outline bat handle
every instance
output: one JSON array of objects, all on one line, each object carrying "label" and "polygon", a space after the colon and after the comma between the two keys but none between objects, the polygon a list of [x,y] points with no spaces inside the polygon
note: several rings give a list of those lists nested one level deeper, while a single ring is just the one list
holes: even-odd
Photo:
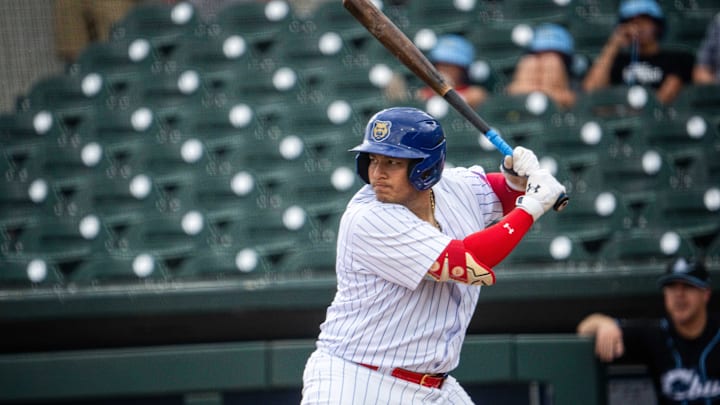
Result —
[{"label": "bat handle", "polygon": [[[500,151],[506,156],[512,156],[513,152],[512,149],[502,138],[495,130],[489,129],[485,134],[490,142]],[[555,202],[553,206],[553,210],[558,211],[562,211],[569,203],[569,198],[566,193],[562,193]],[[509,173],[513,175],[517,175],[514,170],[505,168]]]}]

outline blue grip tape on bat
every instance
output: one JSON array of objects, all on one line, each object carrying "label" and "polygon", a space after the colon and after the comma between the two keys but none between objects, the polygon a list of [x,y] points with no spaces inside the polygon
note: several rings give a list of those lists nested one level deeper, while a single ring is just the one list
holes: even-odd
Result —
[{"label": "blue grip tape on bat", "polygon": [[[442,95],[444,99],[467,119],[474,126],[481,131],[494,146],[505,156],[513,156],[513,150],[495,130],[491,129],[488,125],[465,101],[454,89],[451,88]],[[569,197],[563,192],[558,198],[552,208],[556,211],[561,211],[569,204]]]}]

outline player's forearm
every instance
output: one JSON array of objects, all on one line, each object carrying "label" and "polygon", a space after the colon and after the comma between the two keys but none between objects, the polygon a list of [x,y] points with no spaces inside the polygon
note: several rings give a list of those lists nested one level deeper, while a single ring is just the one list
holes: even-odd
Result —
[{"label": "player's forearm", "polygon": [[704,65],[697,65],[693,71],[693,82],[696,84],[708,84],[715,83],[716,79],[711,70],[708,66]]},{"label": "player's forearm", "polygon": [[616,323],[613,318],[603,314],[599,313],[595,313],[588,316],[581,321],[578,325],[576,330],[578,335],[587,336],[595,336],[600,328],[605,325],[614,324]]},{"label": "player's forearm", "polygon": [[487,173],[487,178],[491,187],[500,200],[503,210],[503,214],[506,215],[512,211],[515,207],[515,202],[518,197],[523,194],[523,192],[512,189],[507,182],[505,176],[498,172]]},{"label": "player's forearm", "polygon": [[428,276],[437,281],[452,281],[475,285],[492,285],[496,281],[492,268],[505,258],[517,245],[530,228],[533,222],[533,217],[524,210],[517,208],[507,215],[499,222],[481,231],[472,234],[462,240],[453,240],[439,256],[428,272]]},{"label": "player's forearm", "polygon": [[612,65],[621,47],[615,42],[609,41],[603,49],[600,55],[591,68],[583,82],[583,89],[586,91],[592,91],[607,86],[610,82],[610,73]]}]

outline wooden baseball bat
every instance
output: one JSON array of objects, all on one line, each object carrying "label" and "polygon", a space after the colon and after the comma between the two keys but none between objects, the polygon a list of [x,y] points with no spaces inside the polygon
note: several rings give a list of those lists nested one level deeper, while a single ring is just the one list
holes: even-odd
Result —
[{"label": "wooden baseball bat", "polygon": [[[492,129],[443,78],[432,63],[425,56],[401,30],[369,0],[343,0],[343,6],[389,51],[417,76],[443,98],[475,127],[482,132],[495,147],[504,155],[512,156],[512,149],[497,132]],[[562,194],[555,203],[553,209],[559,212],[567,206],[569,199],[567,195]]]}]

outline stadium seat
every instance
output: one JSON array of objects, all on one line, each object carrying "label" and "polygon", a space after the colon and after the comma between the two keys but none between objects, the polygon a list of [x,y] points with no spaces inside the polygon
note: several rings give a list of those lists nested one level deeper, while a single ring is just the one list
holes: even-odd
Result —
[{"label": "stadium seat", "polygon": [[652,148],[649,148],[627,156],[612,158],[604,158],[601,166],[604,184],[609,185],[625,195],[665,189],[677,185],[678,180],[673,167],[666,155]]},{"label": "stadium seat", "polygon": [[680,114],[672,119],[652,120],[646,120],[642,128],[643,136],[648,144],[669,153],[682,152],[688,150],[704,150],[710,153],[716,153],[720,148],[720,130],[715,123],[713,117],[690,111]]},{"label": "stadium seat", "polygon": [[290,4],[284,1],[276,1],[272,2],[237,2],[231,3],[221,9],[214,23],[218,25],[220,36],[239,34],[252,40],[263,39],[273,40],[280,32],[288,29],[295,18]]},{"label": "stadium seat", "polygon": [[201,26],[202,21],[194,5],[185,1],[181,1],[174,4],[153,3],[136,5],[120,20],[114,23],[109,34],[110,41],[131,40],[139,38],[144,38],[156,43],[172,43],[186,37],[203,33]]},{"label": "stadium seat", "polygon": [[81,285],[117,285],[144,282],[154,282],[167,280],[168,276],[163,261],[155,257],[150,253],[144,252],[138,254],[116,255],[97,255],[83,262],[68,276],[67,281]]},{"label": "stadium seat", "polygon": [[[500,77],[506,82],[510,80],[518,60],[524,52],[523,45],[515,40],[513,36],[513,32],[518,24],[511,22],[504,23],[500,22],[494,22],[492,23],[479,23],[473,24],[465,35],[474,44],[476,51],[476,60],[483,61]],[[497,92],[498,95],[504,92],[502,91]],[[502,90],[499,87],[495,90]]]},{"label": "stadium seat", "polygon": [[600,254],[602,259],[611,267],[617,269],[632,269],[639,272],[642,268],[664,267],[671,258],[677,256],[691,257],[695,255],[696,251],[691,241],[671,229],[631,229],[616,234],[603,249]]},{"label": "stadium seat", "polygon": [[5,224],[23,224],[33,220],[44,211],[48,211],[50,204],[48,200],[49,187],[48,180],[42,177],[38,177],[25,182],[0,182],[0,223]]},{"label": "stadium seat", "polygon": [[718,11],[717,4],[712,5],[714,6],[702,9],[668,10],[667,17],[668,21],[667,25],[668,29],[664,39],[668,47],[675,48],[684,49],[693,53],[697,50],[701,42],[705,37],[707,29],[715,14]]},{"label": "stadium seat", "polygon": [[437,32],[442,32],[461,31],[475,22],[478,15],[482,15],[485,8],[483,2],[469,2],[465,3],[455,2],[441,2],[429,0],[422,1],[412,1],[407,3],[407,16],[409,23],[407,31],[411,40],[418,31],[425,29],[430,29]]},{"label": "stadium seat", "polygon": [[102,249],[102,243],[105,238],[103,225],[99,217],[92,215],[71,217],[61,217],[39,216],[38,221],[22,230],[7,253],[10,257],[44,257],[54,262],[73,262],[83,260],[95,252]]},{"label": "stadium seat", "polygon": [[103,104],[102,100],[108,96],[102,92],[106,90],[99,75],[91,76],[70,75],[62,73],[48,76],[34,82],[30,90],[22,102],[23,110],[39,111],[44,110],[51,110],[57,115],[69,116],[80,119],[92,114],[96,107]]},{"label": "stadium seat", "polygon": [[561,181],[570,195],[588,192],[595,192],[612,185],[604,184],[601,167],[603,163],[599,153],[590,152],[573,154],[568,152],[566,154],[556,153],[554,149],[550,154],[547,149],[546,153],[540,156],[541,166],[550,169],[557,179]]},{"label": "stadium seat", "polygon": [[55,287],[63,285],[64,278],[57,264],[43,256],[35,257],[24,257],[10,258],[3,256],[0,259],[0,288],[11,288],[44,287]]},{"label": "stadium seat", "polygon": [[99,87],[98,95],[104,102],[107,107],[112,109],[124,107],[129,102],[125,99],[128,91],[136,85],[140,85],[143,78],[147,79],[147,75],[164,71],[158,55],[149,42],[143,39],[139,39],[131,41],[96,42],[86,46],[76,60],[69,68],[69,75],[84,80],[88,80],[86,85],[92,90]]},{"label": "stadium seat", "polygon": [[610,189],[600,189],[577,194],[571,194],[571,203],[563,210],[562,215],[544,217],[540,223],[544,232],[548,231],[554,234],[568,236],[585,245],[585,250],[589,252],[595,252],[611,239],[616,232],[628,229],[631,225],[630,213],[622,203],[621,195]]},{"label": "stadium seat", "polygon": [[585,55],[593,59],[597,57],[614,30],[617,22],[617,8],[599,13],[598,8],[613,2],[598,2],[591,10],[580,7],[576,7],[576,15],[579,13],[583,15],[575,18],[571,18],[568,23],[568,29],[574,41],[575,49],[576,53]]},{"label": "stadium seat", "polygon": [[486,3],[484,13],[480,13],[481,21],[499,21],[508,22],[513,21],[532,24],[543,22],[551,22],[560,24],[564,24],[569,20],[571,11],[573,7],[558,2],[529,0],[505,0],[503,1]]},{"label": "stadium seat", "polygon": [[702,85],[693,84],[684,86],[680,93],[673,103],[672,108],[678,111],[682,114],[699,114],[711,117],[717,117],[720,106],[720,84]]},{"label": "stadium seat", "polygon": [[[452,119],[448,122],[441,122],[446,135],[447,154],[446,161],[448,165],[459,167],[468,167],[472,165],[479,165],[488,171],[494,171],[498,168],[502,158],[501,154],[487,141],[480,131],[467,122],[461,119]],[[506,135],[501,133],[503,137]]]},{"label": "stadium seat", "polygon": [[680,191],[669,190],[657,191],[654,203],[647,206],[647,227],[661,227],[674,230],[682,235],[691,239],[696,245],[707,246],[720,232],[720,214],[718,216],[720,191],[717,184],[707,184],[706,186]]},{"label": "stadium seat", "polygon": [[299,249],[287,256],[287,258],[277,266],[283,273],[300,278],[311,278],[321,276],[335,275],[336,249],[334,243],[323,243],[309,246],[307,248]]},{"label": "stadium seat", "polygon": [[534,233],[523,238],[519,245],[509,254],[497,268],[511,270],[569,270],[591,266],[595,257],[593,253],[587,251],[580,240],[571,235],[559,235]]},{"label": "stadium seat", "polygon": [[650,88],[639,86],[616,85],[596,90],[578,98],[574,109],[581,119],[587,120],[591,119],[604,120],[617,126],[627,121],[631,123],[646,118],[652,119],[657,112],[662,113],[663,108],[655,96],[655,92]]}]

